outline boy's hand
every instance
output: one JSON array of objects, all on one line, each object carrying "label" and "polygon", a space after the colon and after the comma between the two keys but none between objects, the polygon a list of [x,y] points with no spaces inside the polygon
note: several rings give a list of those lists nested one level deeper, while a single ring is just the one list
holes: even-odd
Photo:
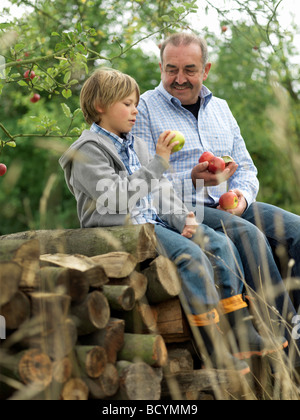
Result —
[{"label": "boy's hand", "polygon": [[186,224],[183,230],[181,235],[185,237],[190,239],[196,232],[199,225],[193,212],[190,212],[187,216],[186,220]]},{"label": "boy's hand", "polygon": [[167,130],[161,134],[158,140],[156,149],[156,153],[167,161],[169,161],[172,150],[175,146],[179,144],[179,142],[175,142],[171,144],[170,145],[170,141],[177,135],[174,133],[170,134],[172,130]]}]

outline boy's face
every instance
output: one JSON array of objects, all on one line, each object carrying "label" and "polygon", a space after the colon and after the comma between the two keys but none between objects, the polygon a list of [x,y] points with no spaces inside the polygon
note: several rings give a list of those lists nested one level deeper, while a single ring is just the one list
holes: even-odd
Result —
[{"label": "boy's face", "polygon": [[117,135],[120,137],[122,133],[129,133],[132,129],[135,123],[138,112],[137,107],[138,103],[137,96],[134,91],[131,95],[122,100],[117,102],[105,109],[100,107],[99,110],[101,119],[100,126],[108,131]]}]

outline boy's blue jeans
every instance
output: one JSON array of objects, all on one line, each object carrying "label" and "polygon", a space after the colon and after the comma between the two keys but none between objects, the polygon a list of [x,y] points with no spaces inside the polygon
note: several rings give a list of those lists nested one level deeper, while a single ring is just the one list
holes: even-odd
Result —
[{"label": "boy's blue jeans", "polygon": [[[176,264],[182,280],[182,289],[192,314],[197,315],[208,311],[217,307],[221,299],[225,299],[242,294],[244,285],[241,279],[243,273],[239,255],[234,245],[228,247],[228,238],[220,232],[216,232],[204,225],[199,228],[209,240],[206,246],[207,256],[197,243],[180,235],[180,233],[169,228],[156,224],[155,229],[158,242],[158,252],[162,255],[166,256]],[[238,263],[239,268],[235,267]]]}]

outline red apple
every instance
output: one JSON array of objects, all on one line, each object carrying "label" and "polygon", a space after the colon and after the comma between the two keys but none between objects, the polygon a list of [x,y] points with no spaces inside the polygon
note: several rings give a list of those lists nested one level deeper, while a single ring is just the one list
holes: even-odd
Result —
[{"label": "red apple", "polygon": [[36,76],[35,72],[33,71],[27,70],[24,74],[24,79],[27,81],[34,79]]},{"label": "red apple", "polygon": [[204,152],[201,156],[199,160],[199,164],[200,163],[208,162],[215,157],[213,153],[209,152]]},{"label": "red apple", "polygon": [[224,171],[226,166],[224,161],[222,158],[218,157],[215,157],[209,161],[208,171],[214,174],[220,173]]},{"label": "red apple", "polygon": [[7,168],[5,164],[1,163],[0,166],[0,176],[6,175],[4,174],[7,172]]},{"label": "red apple", "polygon": [[30,97],[30,101],[33,103],[35,103],[39,101],[41,97],[40,96],[39,94],[35,93],[31,99]]},{"label": "red apple", "polygon": [[228,29],[229,28],[225,25],[223,26],[222,27],[222,32],[225,33]]},{"label": "red apple", "polygon": [[238,206],[238,197],[233,191],[229,191],[221,196],[219,201],[219,205],[225,210],[234,209]]}]

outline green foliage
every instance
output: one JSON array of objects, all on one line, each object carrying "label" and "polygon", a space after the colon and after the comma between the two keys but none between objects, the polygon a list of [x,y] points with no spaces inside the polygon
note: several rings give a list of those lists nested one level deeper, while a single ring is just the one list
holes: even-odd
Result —
[{"label": "green foliage", "polygon": [[[196,1],[166,0],[34,0],[10,0],[10,4],[26,6],[27,13],[22,19],[0,23],[0,54],[6,61],[5,69],[0,67],[0,160],[8,166],[8,173],[0,179],[0,234],[31,229],[78,227],[75,200],[67,189],[58,159],[71,142],[75,140],[86,127],[79,105],[79,95],[83,82],[94,69],[100,66],[111,66],[131,75],[137,80],[143,92],[156,86],[160,79],[157,55],[146,50],[142,42],[150,38],[158,43],[169,33],[189,28],[190,16],[197,11]],[[291,59],[296,53],[293,45],[294,27],[283,33],[277,18],[277,9],[281,1],[272,0],[267,4],[262,0],[242,2],[235,0],[236,10],[247,14],[247,22],[230,19],[230,8],[221,10],[207,0],[207,10],[215,9],[220,16],[220,27],[213,33],[206,32],[206,37],[214,53],[214,63],[207,84],[216,95],[227,100],[240,126],[250,152],[258,168],[261,185],[260,199],[300,213],[300,191],[297,187],[300,181],[298,157],[300,144],[299,66],[291,64]],[[11,14],[9,8],[2,11],[2,20]],[[30,101],[37,92],[42,99],[34,103]],[[25,71],[34,72],[35,77],[24,78]],[[219,29],[224,25],[228,28],[224,33]]]}]

